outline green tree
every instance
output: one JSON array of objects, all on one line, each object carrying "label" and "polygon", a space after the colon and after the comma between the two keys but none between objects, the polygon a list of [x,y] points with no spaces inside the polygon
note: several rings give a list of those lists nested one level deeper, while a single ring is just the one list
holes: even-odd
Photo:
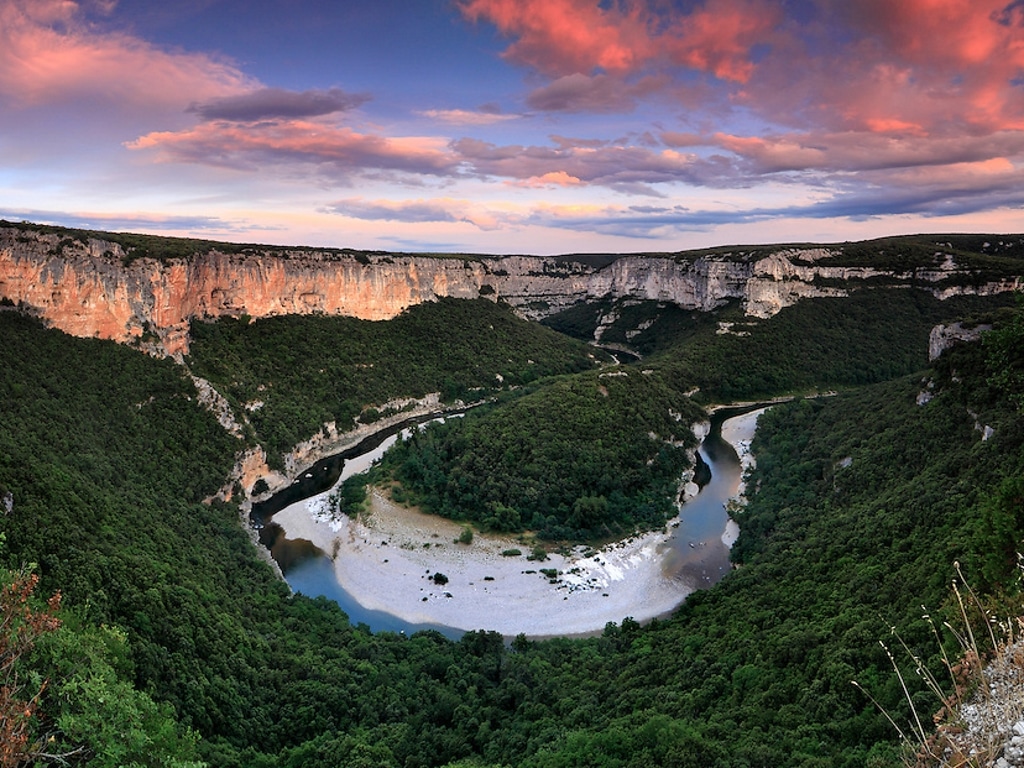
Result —
[{"label": "green tree", "polygon": [[201,768],[204,764],[197,760],[198,735],[179,726],[170,707],[153,701],[148,694],[135,689],[130,679],[130,653],[125,632],[112,627],[95,628],[66,625],[40,645],[39,664],[53,682],[51,699],[45,709],[59,728],[58,742],[68,749],[81,749],[87,757],[90,768]]},{"label": "green tree", "polygon": [[983,343],[987,353],[987,365],[990,372],[988,383],[1001,391],[1015,403],[1019,412],[1024,412],[1024,299],[1019,299],[1018,304],[1009,321],[984,335]]}]

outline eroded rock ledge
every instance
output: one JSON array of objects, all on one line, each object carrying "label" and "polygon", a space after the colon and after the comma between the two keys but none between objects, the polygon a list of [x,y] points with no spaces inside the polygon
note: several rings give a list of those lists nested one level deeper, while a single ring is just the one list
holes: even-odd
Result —
[{"label": "eroded rock ledge", "polygon": [[964,293],[992,294],[1021,288],[1019,275],[986,282],[973,281],[951,256],[936,250],[933,268],[903,272],[879,270],[868,266],[842,266],[842,248],[784,248],[703,254],[625,255],[602,264],[586,259],[516,256],[500,257],[426,256],[338,251],[255,249],[232,254],[212,249],[184,258],[134,258],[119,244],[98,238],[76,239],[20,227],[0,227],[0,299],[37,313],[51,325],[76,336],[105,338],[140,344],[159,354],[188,354],[190,320],[201,318],[323,313],[372,320],[390,319],[412,305],[445,297],[502,299],[523,316],[537,320],[585,300],[632,298],[670,303],[686,309],[710,310],[731,299],[740,300],[749,316],[767,317],[805,297],[842,296],[852,287],[863,284],[928,287],[941,298]]}]

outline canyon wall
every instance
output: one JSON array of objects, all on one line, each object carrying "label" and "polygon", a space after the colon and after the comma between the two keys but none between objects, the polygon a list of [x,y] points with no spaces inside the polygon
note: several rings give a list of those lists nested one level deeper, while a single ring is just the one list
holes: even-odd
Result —
[{"label": "canyon wall", "polygon": [[187,354],[191,320],[246,315],[255,318],[277,315],[320,313],[378,320],[391,318],[412,305],[445,297],[503,299],[525,318],[540,319],[585,300],[610,299],[653,300],[706,311],[732,299],[740,300],[748,314],[765,318],[805,297],[843,295],[852,286],[882,280],[887,284],[925,286],[941,297],[967,292],[988,293],[1021,289],[1020,276],[983,283],[949,281],[959,273],[954,260],[937,253],[935,269],[907,274],[834,264],[841,251],[819,248],[786,248],[708,255],[622,256],[601,267],[582,260],[521,256],[495,257],[425,256],[334,251],[248,249],[240,254],[210,250],[180,259],[131,258],[121,245],[96,238],[76,239],[20,227],[0,227],[0,300],[33,311],[51,325],[73,335],[143,343],[171,355]]}]

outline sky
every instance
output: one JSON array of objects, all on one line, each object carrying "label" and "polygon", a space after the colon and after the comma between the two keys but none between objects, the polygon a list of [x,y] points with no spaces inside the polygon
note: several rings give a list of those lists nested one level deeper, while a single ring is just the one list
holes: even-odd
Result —
[{"label": "sky", "polygon": [[0,0],[0,219],[255,243],[420,252],[522,253],[643,252],[771,242],[832,242],[918,232],[1024,232],[1024,0],[190,0]]}]

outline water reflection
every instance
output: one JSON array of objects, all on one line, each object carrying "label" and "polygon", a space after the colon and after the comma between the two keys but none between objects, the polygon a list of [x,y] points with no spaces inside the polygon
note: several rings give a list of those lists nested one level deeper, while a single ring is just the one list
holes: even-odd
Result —
[{"label": "water reflection", "polygon": [[728,547],[723,539],[729,520],[726,508],[728,501],[737,491],[742,473],[739,458],[732,446],[721,438],[720,428],[724,419],[716,419],[711,432],[704,440],[699,450],[700,455],[711,471],[711,478],[696,497],[686,502],[682,507],[671,537],[663,546],[662,573],[681,582],[691,589],[707,588],[717,582],[731,569]]}]

